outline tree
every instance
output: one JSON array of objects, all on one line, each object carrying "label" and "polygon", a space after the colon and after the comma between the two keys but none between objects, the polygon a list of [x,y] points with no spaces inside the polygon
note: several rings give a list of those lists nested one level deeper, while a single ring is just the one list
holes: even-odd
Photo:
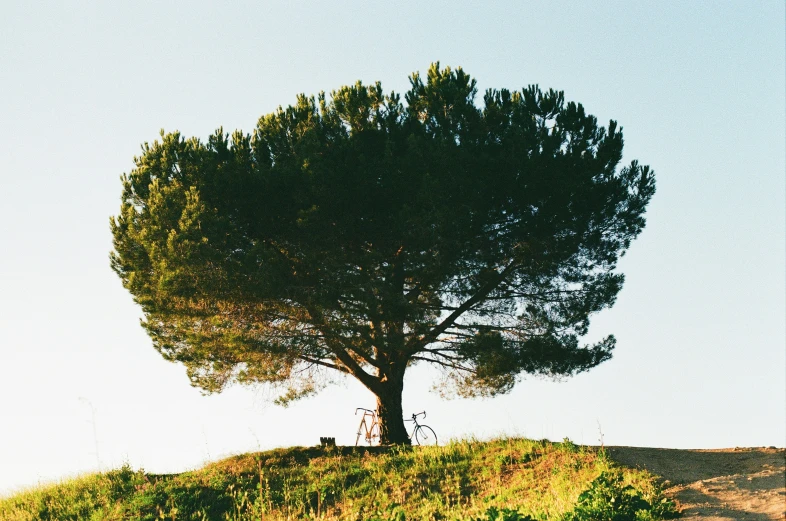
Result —
[{"label": "tree", "polygon": [[476,82],[461,69],[440,68],[438,63],[430,67],[426,79],[413,73],[404,104],[397,93],[384,94],[380,84],[344,86],[328,96],[298,97],[296,104],[261,117],[253,134],[215,132],[206,142],[162,131],[160,141],[145,145],[130,175],[124,175],[121,213],[110,221],[115,244],[110,263],[145,314],[143,326],[164,358],[185,364],[192,384],[213,393],[231,382],[277,384],[283,387],[282,403],[311,394],[329,382],[329,374],[351,374],[376,396],[383,443],[408,443],[401,406],[405,369],[417,363],[431,363],[443,369],[445,390],[467,396],[507,393],[522,374],[573,375],[609,359],[615,342],[612,335],[589,347],[579,345],[593,313],[612,305],[624,281],[615,264],[643,228],[645,207],[654,193],[653,172],[635,161],[618,170],[624,140],[615,120],[605,128],[579,104],[565,102],[563,93],[530,86],[521,91],[487,90],[481,108],[475,104]]}]

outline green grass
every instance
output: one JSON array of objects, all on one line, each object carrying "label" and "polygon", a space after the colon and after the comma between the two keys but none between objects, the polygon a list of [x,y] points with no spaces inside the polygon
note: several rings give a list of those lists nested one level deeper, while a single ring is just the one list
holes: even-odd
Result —
[{"label": "green grass", "polygon": [[599,520],[651,520],[673,517],[674,505],[663,497],[654,476],[641,471],[616,468],[602,451],[575,445],[568,440],[562,443],[521,439],[500,439],[488,442],[464,441],[441,447],[330,448],[298,447],[235,456],[209,465],[200,470],[171,475],[153,475],[127,467],[26,491],[0,501],[0,519],[7,521],[58,520],[226,520],[235,521],[299,519],[345,520],[493,520],[518,521],[527,519],[568,521]]}]

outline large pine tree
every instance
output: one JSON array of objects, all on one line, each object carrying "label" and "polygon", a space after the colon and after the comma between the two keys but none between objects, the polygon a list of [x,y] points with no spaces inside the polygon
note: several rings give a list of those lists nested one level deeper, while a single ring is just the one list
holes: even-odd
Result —
[{"label": "large pine tree", "polygon": [[252,135],[218,131],[205,142],[171,133],[144,148],[132,173],[123,176],[122,212],[110,222],[114,238],[112,266],[145,314],[143,325],[164,358],[185,364],[192,384],[209,392],[220,391],[228,382],[280,384],[285,402],[317,391],[332,371],[354,376],[376,396],[383,443],[408,443],[401,406],[405,370],[417,362],[443,367],[448,388],[462,395],[490,395],[509,391],[521,374],[572,375],[609,359],[615,342],[612,336],[590,346],[579,345],[593,313],[612,305],[624,281],[615,264],[644,226],[644,210],[655,190],[652,170],[635,162],[619,169],[623,145],[621,130],[613,120],[605,129],[579,104],[564,101],[563,93],[531,86],[520,91],[488,90],[478,107],[475,81],[463,71],[433,65],[424,79],[414,73],[403,104],[398,94],[358,83],[315,97],[298,96],[296,104],[262,117]]}]

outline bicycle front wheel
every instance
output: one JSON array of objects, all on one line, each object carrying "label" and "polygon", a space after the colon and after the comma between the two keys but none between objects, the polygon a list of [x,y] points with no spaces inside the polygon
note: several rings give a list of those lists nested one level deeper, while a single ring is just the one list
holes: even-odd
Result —
[{"label": "bicycle front wheel", "polygon": [[425,446],[433,446],[437,445],[437,437],[433,429],[426,425],[419,425],[415,432],[415,439],[418,445]]}]

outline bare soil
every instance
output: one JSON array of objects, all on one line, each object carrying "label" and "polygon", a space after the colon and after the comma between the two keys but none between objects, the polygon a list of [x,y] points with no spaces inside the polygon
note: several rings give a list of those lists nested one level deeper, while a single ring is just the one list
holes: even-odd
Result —
[{"label": "bare soil", "polygon": [[702,450],[688,450],[632,447],[606,447],[612,459],[618,463],[629,467],[645,469],[663,478],[666,494],[677,501],[683,515],[681,519],[685,521],[719,521],[738,520],[759,521],[786,520],[786,449],[766,448],[745,448]]}]

